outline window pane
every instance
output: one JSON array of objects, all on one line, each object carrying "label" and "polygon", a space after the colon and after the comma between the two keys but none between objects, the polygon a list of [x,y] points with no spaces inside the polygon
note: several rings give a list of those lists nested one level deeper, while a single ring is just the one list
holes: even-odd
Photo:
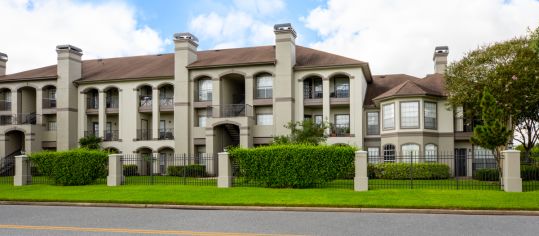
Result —
[{"label": "window pane", "polygon": [[202,115],[203,116],[199,116],[198,119],[198,126],[201,127],[206,127],[206,125],[207,117]]},{"label": "window pane", "polygon": [[428,162],[436,162],[437,160],[437,146],[433,144],[429,144],[425,145],[425,160]]},{"label": "window pane", "polygon": [[403,102],[401,103],[400,103],[401,125],[402,128],[418,128],[419,126],[419,116],[418,118],[419,112],[419,103],[417,102]]},{"label": "window pane", "polygon": [[322,124],[323,120],[321,115],[316,115],[314,116],[315,120],[315,123],[318,124]]},{"label": "window pane", "polygon": [[335,122],[337,126],[349,126],[349,115],[335,115]]},{"label": "window pane", "polygon": [[418,162],[419,160],[419,145],[415,144],[406,144],[401,146],[401,150],[403,157],[403,161],[405,162],[409,162],[413,161],[414,162]]},{"label": "window pane", "polygon": [[431,129],[435,129],[437,128],[436,105],[437,107],[436,103],[426,102],[424,103],[425,109],[424,113],[425,111],[424,117],[425,121],[424,122],[425,128]]},{"label": "window pane", "polygon": [[256,98],[266,99],[271,98],[272,98],[272,79],[271,75],[261,75],[263,76],[258,76],[256,79]]},{"label": "window pane", "polygon": [[367,115],[367,134],[370,135],[375,135],[379,134],[379,113],[377,112],[368,112]]},{"label": "window pane", "polygon": [[257,125],[272,125],[273,123],[273,115],[271,114],[257,114]]},{"label": "window pane", "polygon": [[391,144],[386,144],[388,145],[384,145],[384,162],[394,162],[395,160],[395,146]]},{"label": "window pane", "polygon": [[212,100],[212,81],[209,79],[202,79],[204,80],[199,80],[199,89],[198,93],[199,97],[198,96],[199,101],[207,101]]},{"label": "window pane", "polygon": [[369,147],[367,148],[368,156],[368,162],[371,163],[379,163],[381,161],[380,156],[380,152],[379,154],[380,149],[377,147]]},{"label": "window pane", "polygon": [[395,124],[394,115],[394,104],[388,104],[383,106],[383,125],[384,129],[394,129],[394,122]]}]

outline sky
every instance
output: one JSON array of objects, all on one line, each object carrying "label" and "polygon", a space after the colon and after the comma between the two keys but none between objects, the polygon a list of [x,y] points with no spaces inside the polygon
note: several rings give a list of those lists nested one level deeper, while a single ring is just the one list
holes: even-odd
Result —
[{"label": "sky", "polygon": [[297,44],[368,62],[373,74],[391,74],[400,73],[422,76],[433,72],[432,54],[435,46],[449,45],[449,61],[461,60],[465,53],[482,45],[501,41],[526,34],[529,28],[533,29],[539,26],[539,0],[330,0],[133,0],[91,1],[73,0],[0,0],[0,52],[8,54],[7,72],[13,73],[49,65],[56,64],[55,45],[71,44],[83,49],[83,59],[89,59],[165,53],[173,52],[172,34],[179,32],[191,32],[199,38],[199,50],[269,45],[274,45],[273,24],[290,22],[298,35]]}]

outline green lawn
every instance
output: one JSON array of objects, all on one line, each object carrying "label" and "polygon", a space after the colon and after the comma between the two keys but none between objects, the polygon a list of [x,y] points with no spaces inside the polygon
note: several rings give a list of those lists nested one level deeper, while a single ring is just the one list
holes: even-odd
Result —
[{"label": "green lawn", "polygon": [[353,207],[427,208],[474,209],[488,209],[539,210],[539,191],[519,193],[506,193],[502,191],[476,190],[431,190],[425,189],[413,190],[397,189],[373,190],[366,192],[357,192],[347,189],[278,189],[247,187],[241,187],[222,189],[210,186],[154,185],[126,185],[118,187],[109,187],[102,185],[97,185],[66,187],[39,184],[17,187],[5,184],[0,184],[0,200],[37,201],[95,202],[166,204],[213,205],[298,206]]}]

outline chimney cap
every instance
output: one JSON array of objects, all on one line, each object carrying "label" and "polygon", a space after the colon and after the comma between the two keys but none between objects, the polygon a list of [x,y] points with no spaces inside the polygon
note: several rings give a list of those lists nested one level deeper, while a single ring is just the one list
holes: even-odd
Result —
[{"label": "chimney cap", "polygon": [[5,61],[3,62],[8,61],[8,55],[4,53],[0,52],[0,61]]},{"label": "chimney cap", "polygon": [[196,43],[198,43],[199,42],[197,37],[192,34],[188,32],[185,32],[181,33],[175,33],[173,36],[175,40],[179,40],[183,39],[186,40],[190,40]]},{"label": "chimney cap", "polygon": [[60,45],[56,46],[56,49],[59,50],[66,50],[73,51],[78,53],[82,53],[82,49],[79,48],[75,46],[68,44],[63,44],[65,45]]},{"label": "chimney cap", "polygon": [[283,23],[281,24],[275,24],[274,26],[274,30],[278,31],[282,30],[287,31],[292,31],[294,30],[291,24],[292,23]]},{"label": "chimney cap", "polygon": [[435,49],[435,54],[447,54],[449,53],[449,49],[448,46],[436,46]]}]

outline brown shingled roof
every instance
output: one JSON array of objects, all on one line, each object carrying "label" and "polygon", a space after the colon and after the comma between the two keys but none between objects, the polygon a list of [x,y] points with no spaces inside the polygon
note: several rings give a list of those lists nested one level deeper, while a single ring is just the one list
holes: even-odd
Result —
[{"label": "brown shingled roof", "polygon": [[378,96],[406,81],[411,80],[418,80],[419,78],[412,76],[404,74],[391,74],[387,75],[374,75],[372,82],[367,85],[367,90],[364,103],[365,106],[374,106],[373,99]]},{"label": "brown shingled roof", "polygon": [[[144,78],[149,78],[172,77],[174,74],[174,54],[155,55],[123,57],[103,59],[85,60],[82,63],[82,78],[77,82],[89,82],[109,80],[118,80]],[[213,67],[234,66],[252,64],[275,64],[275,46],[261,46],[254,47],[201,51],[197,51],[197,61],[187,66],[191,69]],[[366,70],[368,70],[367,63],[333,54],[300,46],[296,46],[296,68],[304,68],[355,65],[367,66]],[[4,76],[0,76],[0,81],[25,80],[42,78],[51,79],[57,79],[56,65],[46,67]],[[366,71],[367,74],[370,75],[370,71]]]}]

